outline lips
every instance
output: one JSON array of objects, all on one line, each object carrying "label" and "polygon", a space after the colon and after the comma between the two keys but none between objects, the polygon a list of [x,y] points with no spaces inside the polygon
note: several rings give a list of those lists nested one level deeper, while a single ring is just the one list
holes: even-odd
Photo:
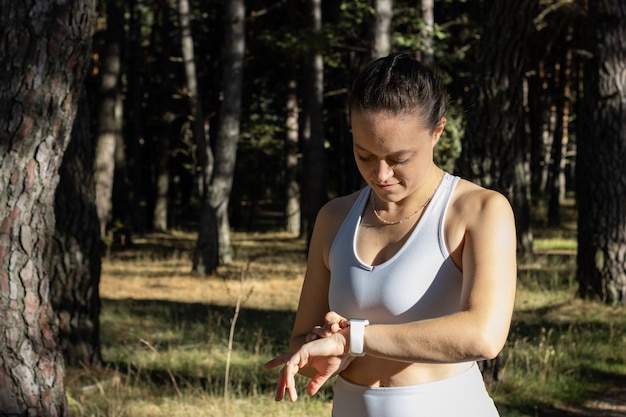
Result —
[{"label": "lips", "polygon": [[389,190],[393,188],[399,184],[397,183],[393,183],[395,184],[375,184],[376,187],[382,190]]}]

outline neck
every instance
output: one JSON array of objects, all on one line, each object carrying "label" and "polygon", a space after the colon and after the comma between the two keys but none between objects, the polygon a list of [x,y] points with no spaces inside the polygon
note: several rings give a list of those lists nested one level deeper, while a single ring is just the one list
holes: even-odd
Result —
[{"label": "neck", "polygon": [[[389,208],[380,207],[380,203],[377,203],[378,199],[375,193],[371,191],[370,198],[372,202],[372,209],[375,216],[379,222],[385,225],[396,225],[404,222],[416,216],[426,208],[432,199],[443,177],[443,174],[441,170],[437,169],[438,170],[432,170],[426,183],[423,187],[430,187],[427,195],[422,193],[421,198],[414,204],[411,203],[403,204],[408,210],[404,210],[400,209],[397,213],[391,215]],[[433,176],[437,176],[437,172],[442,176],[435,181],[430,180]],[[381,213],[381,211],[386,211],[386,213]],[[432,174],[434,171],[435,175]]]}]

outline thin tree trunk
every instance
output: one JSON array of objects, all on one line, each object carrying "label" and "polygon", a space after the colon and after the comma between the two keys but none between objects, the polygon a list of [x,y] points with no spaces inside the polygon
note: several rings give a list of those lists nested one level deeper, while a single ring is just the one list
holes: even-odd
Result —
[{"label": "thin tree trunk", "polygon": [[551,187],[550,191],[548,209],[548,225],[553,226],[560,226],[560,208],[565,196],[565,168],[568,143],[569,107],[570,81],[572,60],[571,39],[571,26],[564,35],[565,39],[562,43],[563,47],[563,54],[559,62],[559,69],[556,77],[557,79],[555,84],[559,87],[556,96],[556,112],[555,110],[556,122],[552,147],[551,170],[550,181]]},{"label": "thin tree trunk", "polygon": [[144,175],[144,164],[150,164],[152,160],[144,161],[142,141],[144,143],[142,117],[143,83],[142,70],[144,63],[142,42],[143,0],[132,0],[129,4],[129,41],[127,45],[126,61],[127,87],[125,105],[125,117],[126,129],[125,142],[126,176],[128,177],[126,191],[128,193],[125,202],[127,209],[120,212],[116,210],[118,217],[123,218],[127,224],[126,230],[130,239],[130,232],[145,233],[148,228],[146,206],[146,190],[151,188],[150,177]]},{"label": "thin tree trunk", "polygon": [[[322,110],[324,85],[324,66],[321,51],[311,50],[307,65],[306,76],[305,119],[303,128],[304,168],[305,174],[303,198],[304,215],[302,232],[307,232],[306,237],[310,241],[315,218],[325,199],[325,194],[324,184],[326,184],[326,165],[324,155],[324,130]],[[317,36],[321,36],[322,18],[321,0],[310,0],[310,8],[311,24],[313,31]]]},{"label": "thin tree trunk", "polygon": [[[300,184],[298,180],[299,126],[299,112],[297,88],[297,69],[295,60],[292,55],[290,78],[288,82],[288,93],[286,105],[287,111],[285,125],[286,132],[285,143],[285,152],[286,156],[285,175],[286,202],[285,206],[286,216],[286,231],[295,235],[300,235],[301,231],[301,227]],[[295,30],[297,26],[296,19],[296,0],[290,0],[289,5],[289,10],[292,30]]]},{"label": "thin tree trunk", "polygon": [[200,194],[202,201],[198,230],[198,237],[194,252],[193,271],[203,275],[208,275],[214,272],[218,265],[218,250],[216,217],[209,201],[209,191],[214,169],[214,157],[209,143],[208,122],[205,118],[198,86],[196,71],[195,54],[190,22],[190,9],[188,0],[179,0],[179,13],[181,28],[182,53],[184,62],[187,85],[187,95],[190,108],[192,128],[196,145],[197,164],[200,172]]},{"label": "thin tree trunk", "polygon": [[42,0],[23,2],[0,0],[0,50],[4,71],[0,81],[0,228],[0,352],[0,409],[6,416],[68,416],[68,406],[64,391],[64,368],[49,291],[50,277],[48,250],[55,231],[54,196],[59,179],[58,171],[69,140],[79,96],[90,55],[91,36],[95,14],[95,1],[78,0],[59,3]]},{"label": "thin tree trunk", "polygon": [[301,213],[300,200],[300,187],[297,176],[298,168],[298,134],[299,130],[298,125],[298,116],[297,85],[295,74],[293,74],[293,78],[289,81],[289,90],[286,108],[287,108],[286,129],[286,142],[285,146],[286,158],[285,176],[286,190],[286,231],[296,235],[300,234]]},{"label": "thin tree trunk", "polygon": [[[534,196],[542,196],[546,193],[548,178],[548,172],[550,153],[548,150],[552,139],[552,134],[549,122],[550,116],[550,106],[546,100],[550,98],[548,83],[545,72],[545,60],[539,56],[531,56],[530,58],[533,62],[530,67],[534,69],[531,76],[526,77],[527,89],[526,95],[527,107],[526,112],[530,134],[530,160],[531,182],[531,194]],[[539,44],[547,41],[542,38],[533,40]]]},{"label": "thin tree trunk", "polygon": [[171,123],[163,119],[165,134],[159,136],[158,141],[157,150],[155,150],[156,156],[156,192],[152,226],[154,230],[163,232],[168,230],[168,216],[169,194],[169,182],[170,178],[169,165],[169,153],[170,141],[168,135],[172,131],[168,129]]},{"label": "thin tree trunk", "polygon": [[432,66],[434,62],[434,0],[421,0],[419,6],[421,10],[422,22],[423,26],[421,38],[421,44],[419,48],[418,58],[427,66]]},{"label": "thin tree trunk", "polygon": [[626,304],[626,171],[623,166],[626,156],[626,87],[624,79],[626,72],[626,0],[607,0],[589,2],[588,9],[588,42],[591,55],[585,68],[585,78],[584,111],[581,115],[581,133],[578,137],[577,166],[577,199],[579,208],[578,235],[577,279],[579,283],[579,292],[582,297],[600,299],[610,304]]},{"label": "thin tree trunk", "polygon": [[388,55],[390,53],[391,45],[391,26],[393,15],[393,0],[375,0],[375,15],[372,45],[372,58],[376,58]]},{"label": "thin tree trunk", "polygon": [[229,201],[232,187],[240,129],[240,120],[243,80],[243,64],[245,49],[245,4],[244,0],[230,0],[226,2],[224,47],[222,53],[222,93],[223,99],[220,110],[219,121],[219,130],[215,145],[215,165],[209,192],[210,196],[210,204],[215,213],[218,227],[219,264],[229,264],[232,260],[232,256],[230,244],[230,227],[228,215]]},{"label": "thin tree trunk", "polygon": [[[170,160],[172,152],[172,138],[176,138],[179,134],[176,127],[177,117],[173,110],[179,106],[178,100],[174,99],[178,90],[173,81],[167,78],[162,78],[160,73],[156,72],[153,78],[149,77],[146,81],[151,91],[152,112],[160,117],[158,124],[157,131],[152,133],[153,139],[152,147],[156,168],[156,192],[152,220],[152,228],[156,231],[167,231],[171,226],[170,222],[171,218],[170,206],[172,198],[170,194]],[[170,18],[172,6],[168,0],[161,0],[155,4],[155,16],[153,22],[150,54],[155,57],[153,64],[155,68],[159,68],[163,74],[170,74],[177,70],[178,63],[173,63],[170,58],[173,51],[180,51],[180,43],[172,39],[170,34],[174,32],[174,22]]]},{"label": "thin tree trunk", "polygon": [[208,125],[205,120],[204,112],[202,104],[202,99],[198,85],[193,36],[191,29],[191,23],[189,0],[179,0],[179,15],[181,30],[182,53],[185,71],[186,83],[186,91],[190,109],[190,118],[194,135],[194,139],[197,146],[197,151],[198,164],[201,168],[202,178],[200,191],[203,195],[207,194],[212,175],[213,157],[209,144]]},{"label": "thin tree trunk", "polygon": [[115,154],[118,142],[121,142],[122,134],[123,117],[122,113],[123,105],[120,90],[121,62],[121,42],[119,29],[123,28],[123,14],[120,0],[111,0],[107,5],[107,19],[106,38],[101,68],[101,82],[99,94],[100,99],[98,113],[98,133],[96,139],[96,152],[94,168],[94,176],[96,191],[96,205],[100,226],[100,233],[102,237],[106,236],[107,224],[110,220],[114,181],[115,165]]}]

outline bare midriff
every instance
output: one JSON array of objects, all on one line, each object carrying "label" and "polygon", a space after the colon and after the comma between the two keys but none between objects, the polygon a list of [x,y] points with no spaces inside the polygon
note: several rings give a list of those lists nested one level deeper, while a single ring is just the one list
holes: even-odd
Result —
[{"label": "bare midriff", "polygon": [[468,370],[473,366],[474,362],[466,362],[450,364],[438,364],[412,363],[402,362],[369,356],[363,356],[355,359],[346,370],[341,373],[341,376],[353,383],[366,386],[379,387],[394,387],[418,385],[441,380],[456,376]]}]

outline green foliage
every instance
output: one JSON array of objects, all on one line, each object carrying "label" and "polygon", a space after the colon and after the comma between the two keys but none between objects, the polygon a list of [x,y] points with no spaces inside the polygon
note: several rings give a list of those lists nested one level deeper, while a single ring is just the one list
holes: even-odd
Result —
[{"label": "green foliage", "polygon": [[444,132],[441,136],[436,148],[435,159],[438,165],[449,172],[454,172],[454,166],[456,159],[461,155],[461,142],[464,132],[464,120],[460,111],[456,106],[451,105],[446,116],[446,123]]}]

